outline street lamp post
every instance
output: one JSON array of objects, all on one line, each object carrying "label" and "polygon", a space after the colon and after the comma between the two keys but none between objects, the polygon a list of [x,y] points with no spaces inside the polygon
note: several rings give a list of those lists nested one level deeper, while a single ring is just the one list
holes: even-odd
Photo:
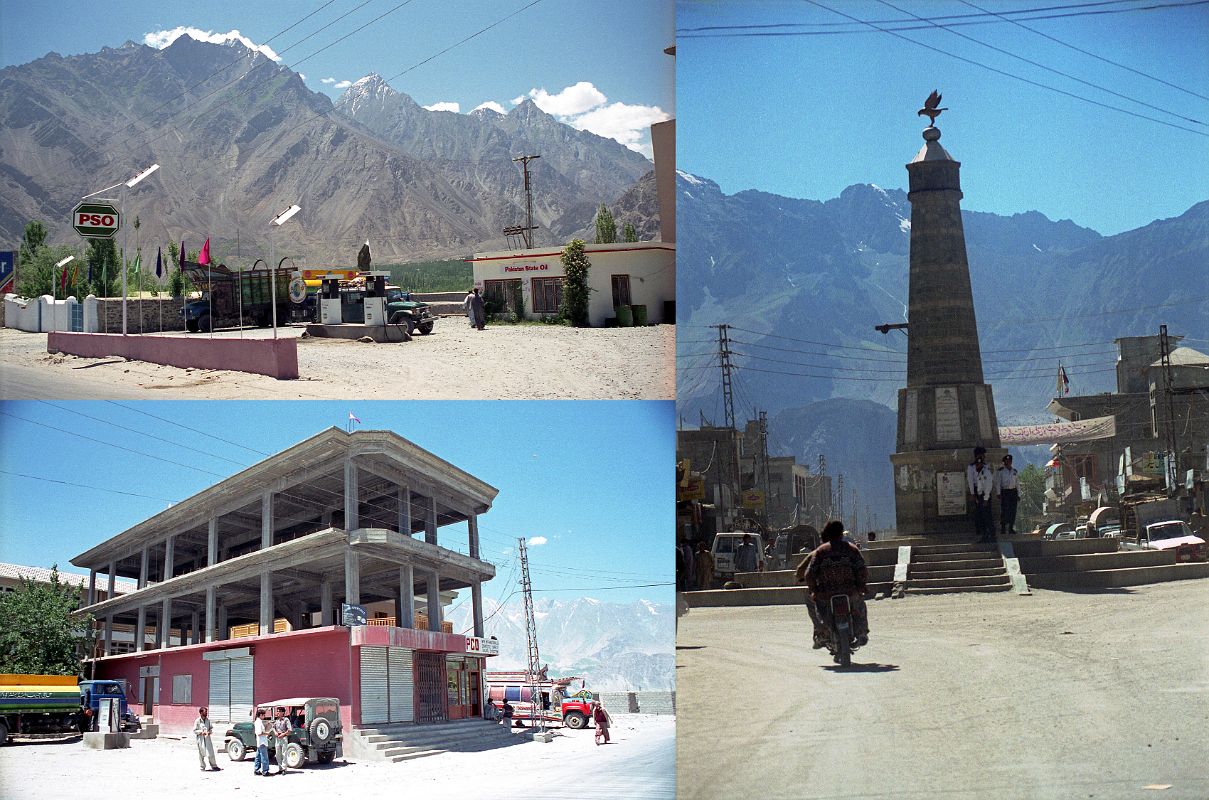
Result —
[{"label": "street lamp post", "polygon": [[[123,225],[122,264],[122,334],[127,335],[127,265],[125,259],[128,226]],[[153,165],[122,184],[121,205],[121,217],[124,224],[124,205],[127,191],[160,168],[158,164]]]},{"label": "street lamp post", "polygon": [[274,226],[280,227],[300,210],[300,206],[295,203],[272,219],[269,232],[270,238],[270,261],[269,266],[270,272],[271,298],[273,337],[277,339],[277,311],[275,285],[275,279],[277,268],[274,251]]},{"label": "street lamp post", "polygon": [[[57,288],[55,284],[58,280],[59,270],[75,259],[75,255],[70,255],[55,264],[55,270],[52,276],[52,300],[57,302]],[[52,332],[57,330],[56,325],[57,309],[52,301]]]}]

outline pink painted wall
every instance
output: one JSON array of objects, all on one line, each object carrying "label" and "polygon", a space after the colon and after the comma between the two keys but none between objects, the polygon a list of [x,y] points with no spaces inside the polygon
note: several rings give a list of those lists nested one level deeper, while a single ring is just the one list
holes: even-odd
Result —
[{"label": "pink painted wall", "polygon": [[206,337],[193,338],[176,336],[130,335],[91,333],[53,332],[48,334],[48,353],[67,353],[91,358],[117,356],[170,366],[231,370],[267,375],[279,379],[295,379],[299,377],[296,338],[262,339],[213,339]]},{"label": "pink painted wall", "polygon": [[[209,693],[209,662],[203,659],[203,653],[215,650],[244,647],[252,647],[254,701],[258,703],[299,696],[331,696],[339,699],[342,725],[352,728],[353,702],[358,696],[353,688],[354,656],[347,628],[331,626],[296,632],[253,637],[158,650],[150,654],[115,656],[97,661],[97,678],[127,678],[133,694],[137,693],[139,667],[160,664],[160,694],[154,712],[162,734],[180,735],[191,732],[198,707],[206,705]],[[172,705],[172,675],[192,674],[192,695],[189,704]],[[226,730],[226,722],[216,724],[220,734]]]}]

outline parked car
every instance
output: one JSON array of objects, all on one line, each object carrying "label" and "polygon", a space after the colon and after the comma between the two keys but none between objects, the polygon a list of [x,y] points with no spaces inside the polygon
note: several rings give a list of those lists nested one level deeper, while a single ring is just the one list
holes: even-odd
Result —
[{"label": "parked car", "polygon": [[1138,538],[1130,537],[1121,540],[1122,549],[1140,549],[1175,550],[1176,560],[1180,562],[1209,560],[1209,548],[1203,539],[1193,534],[1189,524],[1180,520],[1166,520],[1160,522],[1148,524]]},{"label": "parked car", "polygon": [[[295,769],[312,760],[326,765],[335,757],[343,733],[339,715],[339,700],[331,697],[313,698],[293,698],[263,703],[257,706],[272,715],[277,707],[284,707],[293,726],[286,748],[286,768]],[[255,752],[256,742],[253,720],[235,723],[225,734],[225,750],[232,761],[242,761],[249,750]],[[275,760],[275,747],[269,747],[270,758]]]}]

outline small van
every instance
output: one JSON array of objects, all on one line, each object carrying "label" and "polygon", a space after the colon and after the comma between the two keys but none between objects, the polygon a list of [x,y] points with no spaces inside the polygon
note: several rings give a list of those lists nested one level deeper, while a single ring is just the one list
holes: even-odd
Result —
[{"label": "small van", "polygon": [[714,566],[715,578],[724,582],[732,580],[735,573],[735,554],[742,543],[744,537],[749,536],[756,551],[757,564],[756,571],[764,571],[764,558],[762,537],[758,533],[740,532],[723,532],[715,535],[712,547],[712,552],[714,559]]}]

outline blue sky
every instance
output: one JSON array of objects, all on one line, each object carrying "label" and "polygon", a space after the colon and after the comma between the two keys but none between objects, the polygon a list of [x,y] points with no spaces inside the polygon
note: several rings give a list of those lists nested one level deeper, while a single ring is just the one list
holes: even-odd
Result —
[{"label": "blue sky", "polygon": [[[130,41],[163,47],[182,29],[194,29],[196,38],[217,38],[236,30],[253,45],[270,47],[282,64],[295,66],[310,88],[337,98],[342,86],[374,71],[388,79],[414,67],[389,83],[424,106],[454,103],[463,114],[488,101],[507,111],[519,97],[532,96],[543,109],[572,124],[622,141],[647,152],[649,124],[674,113],[674,61],[661,51],[673,41],[673,8],[671,0],[626,0],[603,5],[585,0],[540,0],[528,8],[532,0],[415,0],[401,5],[399,0],[304,0],[300,2],[253,0],[212,0],[192,4],[131,0],[100,6],[75,0],[50,3],[5,3],[0,18],[0,65],[23,64],[53,51],[66,55],[94,52]],[[422,66],[415,65],[517,11],[516,15]],[[367,27],[313,57],[308,56],[367,23]],[[346,14],[344,18],[311,38],[304,38]]]},{"label": "blue sky", "polygon": [[[610,601],[649,600],[671,602],[673,586],[630,588],[637,584],[672,583],[674,414],[671,402],[586,401],[510,402],[158,402],[8,402],[0,404],[0,531],[0,562],[76,570],[68,561],[91,547],[265,457],[245,448],[186,430],[181,424],[272,455],[330,426],[344,427],[351,411],[364,423],[358,428],[391,430],[500,489],[493,508],[479,519],[485,559],[497,564],[498,578],[485,586],[485,597],[500,597],[509,574],[517,537],[530,539],[534,586],[543,596],[565,599],[587,595]],[[61,485],[51,480],[102,487],[127,494]],[[106,442],[143,453],[131,453],[98,442]]]},{"label": "blue sky", "polygon": [[[809,2],[681,2],[676,5],[678,168],[716,181],[727,194],[753,188],[793,197],[826,200],[856,182],[905,189],[905,165],[919,148],[926,119],[915,114],[934,87],[951,110],[938,118],[943,144],[962,164],[963,208],[1005,214],[1034,210],[1110,234],[1181,214],[1192,204],[1209,198],[1209,138],[1095,106],[999,75],[860,25],[830,26],[848,19]],[[1209,101],[1102,62],[1002,21],[956,28],[960,33],[1201,123],[1188,122],[1041,70],[942,30],[899,31],[901,35],[987,65],[1105,103],[1209,134]],[[1209,97],[1209,4],[1186,7],[1089,15],[1024,23],[1052,37]],[[864,20],[911,19],[877,0],[819,0],[820,4]],[[718,34],[693,27],[798,23],[772,32],[861,31],[803,36],[692,37]],[[978,13],[960,0],[889,0],[895,6],[920,16]],[[971,1],[983,9],[999,12],[1073,3]],[[1081,10],[1105,11],[1153,4],[1126,0]]]}]

